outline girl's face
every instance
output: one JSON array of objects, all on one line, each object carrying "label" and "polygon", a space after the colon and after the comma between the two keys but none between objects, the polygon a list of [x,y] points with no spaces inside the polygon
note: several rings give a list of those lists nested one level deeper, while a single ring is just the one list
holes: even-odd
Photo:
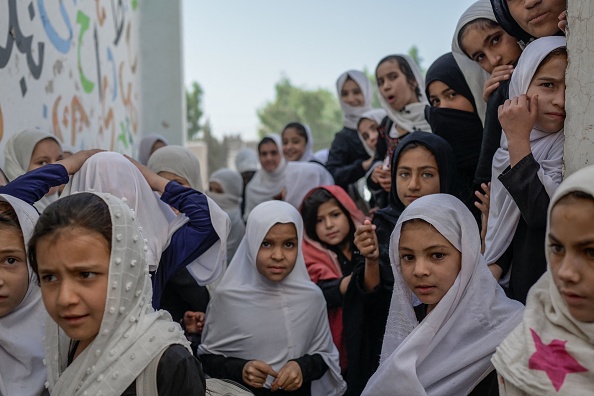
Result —
[{"label": "girl's face", "polygon": [[397,61],[393,60],[389,60],[380,64],[377,68],[376,75],[379,91],[382,96],[388,103],[392,109],[399,111],[409,104],[419,102],[415,92],[416,85],[411,86],[407,80],[405,75],[401,70]]},{"label": "girl's face", "polygon": [[355,107],[359,107],[364,105],[364,101],[365,99],[361,90],[358,84],[353,80],[349,78],[344,84],[341,90],[341,101],[350,106]]},{"label": "girl's face", "polygon": [[12,227],[2,227],[0,230],[0,318],[12,312],[22,301],[27,291],[29,282],[29,276],[26,258],[26,254],[23,237],[20,231]]},{"label": "girl's face", "polygon": [[152,154],[159,149],[166,146],[166,145],[167,144],[160,140],[157,140],[153,145],[151,148],[150,154]]},{"label": "girl's face", "polygon": [[47,138],[42,140],[36,144],[32,153],[29,165],[27,171],[30,171],[39,168],[44,165],[54,163],[62,159],[63,155],[62,150],[60,146],[53,138]]},{"label": "girl's face", "polygon": [[572,316],[577,320],[583,322],[594,322],[594,202],[587,199],[580,199],[570,196],[561,199],[551,211],[550,230],[548,237],[548,254],[552,276],[555,283]]},{"label": "girl's face", "polygon": [[279,164],[281,159],[279,151],[277,145],[270,141],[260,145],[259,150],[259,157],[262,168],[268,172],[273,172],[277,168]]},{"label": "girl's face", "polygon": [[401,202],[407,206],[415,200],[423,196],[440,192],[440,182],[437,162],[433,154],[427,148],[419,146],[408,150],[401,154],[398,162],[396,182],[397,194]]},{"label": "girl's face", "polygon": [[80,352],[93,341],[100,329],[106,302],[108,278],[110,262],[110,251],[109,244],[102,235],[96,232],[81,228],[61,230],[58,234],[49,235],[40,239],[37,245],[37,254],[38,270],[43,301],[47,311],[51,317],[63,330],[72,339],[81,341],[79,348]]},{"label": "girl's face", "polygon": [[428,86],[429,97],[429,101],[431,105],[436,107],[454,109],[474,113],[474,109],[470,101],[465,97],[459,94],[443,82],[439,81],[434,81]]},{"label": "girl's face", "polygon": [[160,171],[162,172],[158,172],[158,175],[168,180],[173,181],[174,181],[185,187],[191,188],[190,184],[189,184],[188,180],[174,173],[166,171]]},{"label": "girl's face", "polygon": [[507,4],[511,15],[521,28],[532,36],[538,38],[555,35],[559,32],[558,23],[558,17],[566,9],[566,0],[507,0]]},{"label": "girl's face", "polygon": [[339,246],[345,241],[350,232],[350,228],[349,219],[339,206],[335,199],[332,199],[319,205],[316,221],[316,233],[320,241],[330,246]]},{"label": "girl's face", "polygon": [[282,134],[282,147],[283,153],[285,157],[288,161],[298,161],[302,157],[305,152],[307,141],[305,137],[299,133],[298,129],[292,128],[286,128]]},{"label": "girl's face", "polygon": [[566,116],[565,109],[565,70],[567,66],[567,57],[560,55],[551,58],[545,63],[541,65],[533,77],[528,89],[527,94],[530,98],[533,94],[538,94],[538,103],[537,118],[535,128],[541,131],[551,133],[557,132],[563,128]]},{"label": "girl's face", "polygon": [[210,181],[209,184],[209,188],[210,192],[222,194],[224,194],[224,190],[220,183],[219,183],[215,181]]},{"label": "girl's face", "polygon": [[371,148],[374,149],[376,148],[379,133],[378,132],[378,125],[375,121],[368,119],[362,119],[359,123],[358,127],[358,131],[361,135],[366,144]]},{"label": "girl's face", "polygon": [[444,237],[432,226],[424,222],[403,224],[399,245],[399,253],[402,276],[407,285],[421,302],[428,305],[428,311],[432,310],[449,290],[454,283],[461,269],[461,253]]},{"label": "girl's face", "polygon": [[514,65],[520,57],[522,51],[516,39],[505,32],[501,26],[483,28],[478,26],[469,26],[463,36],[461,42],[462,50],[473,60],[479,64],[482,69],[491,74],[495,67],[505,65]]},{"label": "girl's face", "polygon": [[259,273],[267,279],[274,282],[279,282],[285,279],[292,271],[296,263],[298,251],[298,239],[296,227],[293,223],[277,223],[269,229],[260,246],[256,259],[256,266]]}]

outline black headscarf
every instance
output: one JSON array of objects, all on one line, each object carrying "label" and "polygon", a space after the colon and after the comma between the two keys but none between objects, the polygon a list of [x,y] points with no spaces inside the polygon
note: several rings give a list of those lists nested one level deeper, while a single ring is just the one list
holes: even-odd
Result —
[{"label": "black headscarf", "polygon": [[500,25],[507,33],[521,41],[526,45],[531,41],[534,37],[521,28],[519,24],[515,20],[512,16],[509,10],[507,3],[508,0],[490,0],[491,2],[494,13],[497,20]]},{"label": "black headscarf", "polygon": [[413,143],[419,144],[426,148],[433,154],[436,159],[440,180],[440,192],[457,196],[456,179],[456,168],[454,154],[450,144],[442,138],[432,133],[420,131],[409,134],[400,141],[393,154],[391,166],[391,188],[388,206],[377,211],[374,215],[384,218],[395,225],[405,206],[397,195],[396,186],[397,170],[398,162],[404,148]]},{"label": "black headscarf", "polygon": [[469,100],[473,107],[476,114],[477,110],[475,100],[464,76],[455,59],[453,54],[450,52],[438,58],[429,68],[425,76],[426,95],[428,99],[430,97],[428,88],[431,83],[439,80],[455,91]]}]

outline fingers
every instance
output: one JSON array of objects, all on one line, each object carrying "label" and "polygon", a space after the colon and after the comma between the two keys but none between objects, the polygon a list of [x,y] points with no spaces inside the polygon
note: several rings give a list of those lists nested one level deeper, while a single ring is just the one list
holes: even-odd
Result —
[{"label": "fingers", "polygon": [[264,362],[256,360],[252,360],[245,364],[243,370],[242,374],[244,382],[253,387],[258,388],[262,388],[265,382],[268,375],[270,375],[276,378],[278,375],[272,368],[272,367]]},{"label": "fingers", "polygon": [[279,371],[278,376],[272,384],[271,389],[273,392],[281,388],[286,391],[294,391],[300,388],[302,384],[302,375],[300,366],[294,361],[290,361]]}]

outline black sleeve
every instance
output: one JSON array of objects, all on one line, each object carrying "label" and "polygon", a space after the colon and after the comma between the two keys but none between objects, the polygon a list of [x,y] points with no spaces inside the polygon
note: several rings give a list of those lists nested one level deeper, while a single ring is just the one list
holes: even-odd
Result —
[{"label": "black sleeve", "polygon": [[531,153],[521,160],[512,168],[506,169],[498,178],[511,195],[519,209],[524,220],[530,228],[546,227],[547,214],[550,198],[537,173],[541,167]]},{"label": "black sleeve", "polygon": [[317,284],[323,292],[328,308],[336,308],[342,306],[343,298],[342,294],[340,292],[340,284],[343,278],[336,278],[338,279],[322,280],[318,280]]},{"label": "black sleeve", "polygon": [[171,345],[162,356],[159,362],[157,372],[157,383],[158,393],[160,396],[181,395],[189,395],[204,396],[206,387],[205,379],[201,364],[186,348],[181,345]]},{"label": "black sleeve", "polygon": [[303,380],[303,384],[310,383],[321,378],[325,374],[328,369],[328,366],[325,362],[320,354],[308,355],[307,354],[297,359],[293,360],[298,363],[301,369]]},{"label": "black sleeve", "polygon": [[364,159],[359,158],[361,153],[358,153],[357,147],[353,147],[347,135],[342,131],[336,135],[329,152],[326,168],[331,174],[335,180],[335,184],[341,186],[344,190],[350,184],[355,182],[365,175],[365,171],[362,166]]},{"label": "black sleeve", "polygon": [[241,384],[244,384],[242,373],[245,365],[249,360],[212,354],[207,354],[199,356],[204,366],[204,370],[210,377],[224,379],[232,380]]}]

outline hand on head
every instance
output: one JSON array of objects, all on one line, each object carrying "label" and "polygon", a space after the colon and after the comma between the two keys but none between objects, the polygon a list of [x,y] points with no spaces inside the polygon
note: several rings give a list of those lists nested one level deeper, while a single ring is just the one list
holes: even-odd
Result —
[{"label": "hand on head", "polygon": [[146,166],[143,165],[128,155],[123,155],[138,168],[152,189],[160,193],[163,193],[167,184],[169,183],[169,180],[159,175],[151,170]]},{"label": "hand on head", "polygon": [[92,149],[88,150],[82,150],[68,157],[63,159],[56,162],[58,164],[62,164],[70,175],[75,173],[81,168],[85,161],[95,154],[100,152],[104,152],[106,150],[98,149]]}]

